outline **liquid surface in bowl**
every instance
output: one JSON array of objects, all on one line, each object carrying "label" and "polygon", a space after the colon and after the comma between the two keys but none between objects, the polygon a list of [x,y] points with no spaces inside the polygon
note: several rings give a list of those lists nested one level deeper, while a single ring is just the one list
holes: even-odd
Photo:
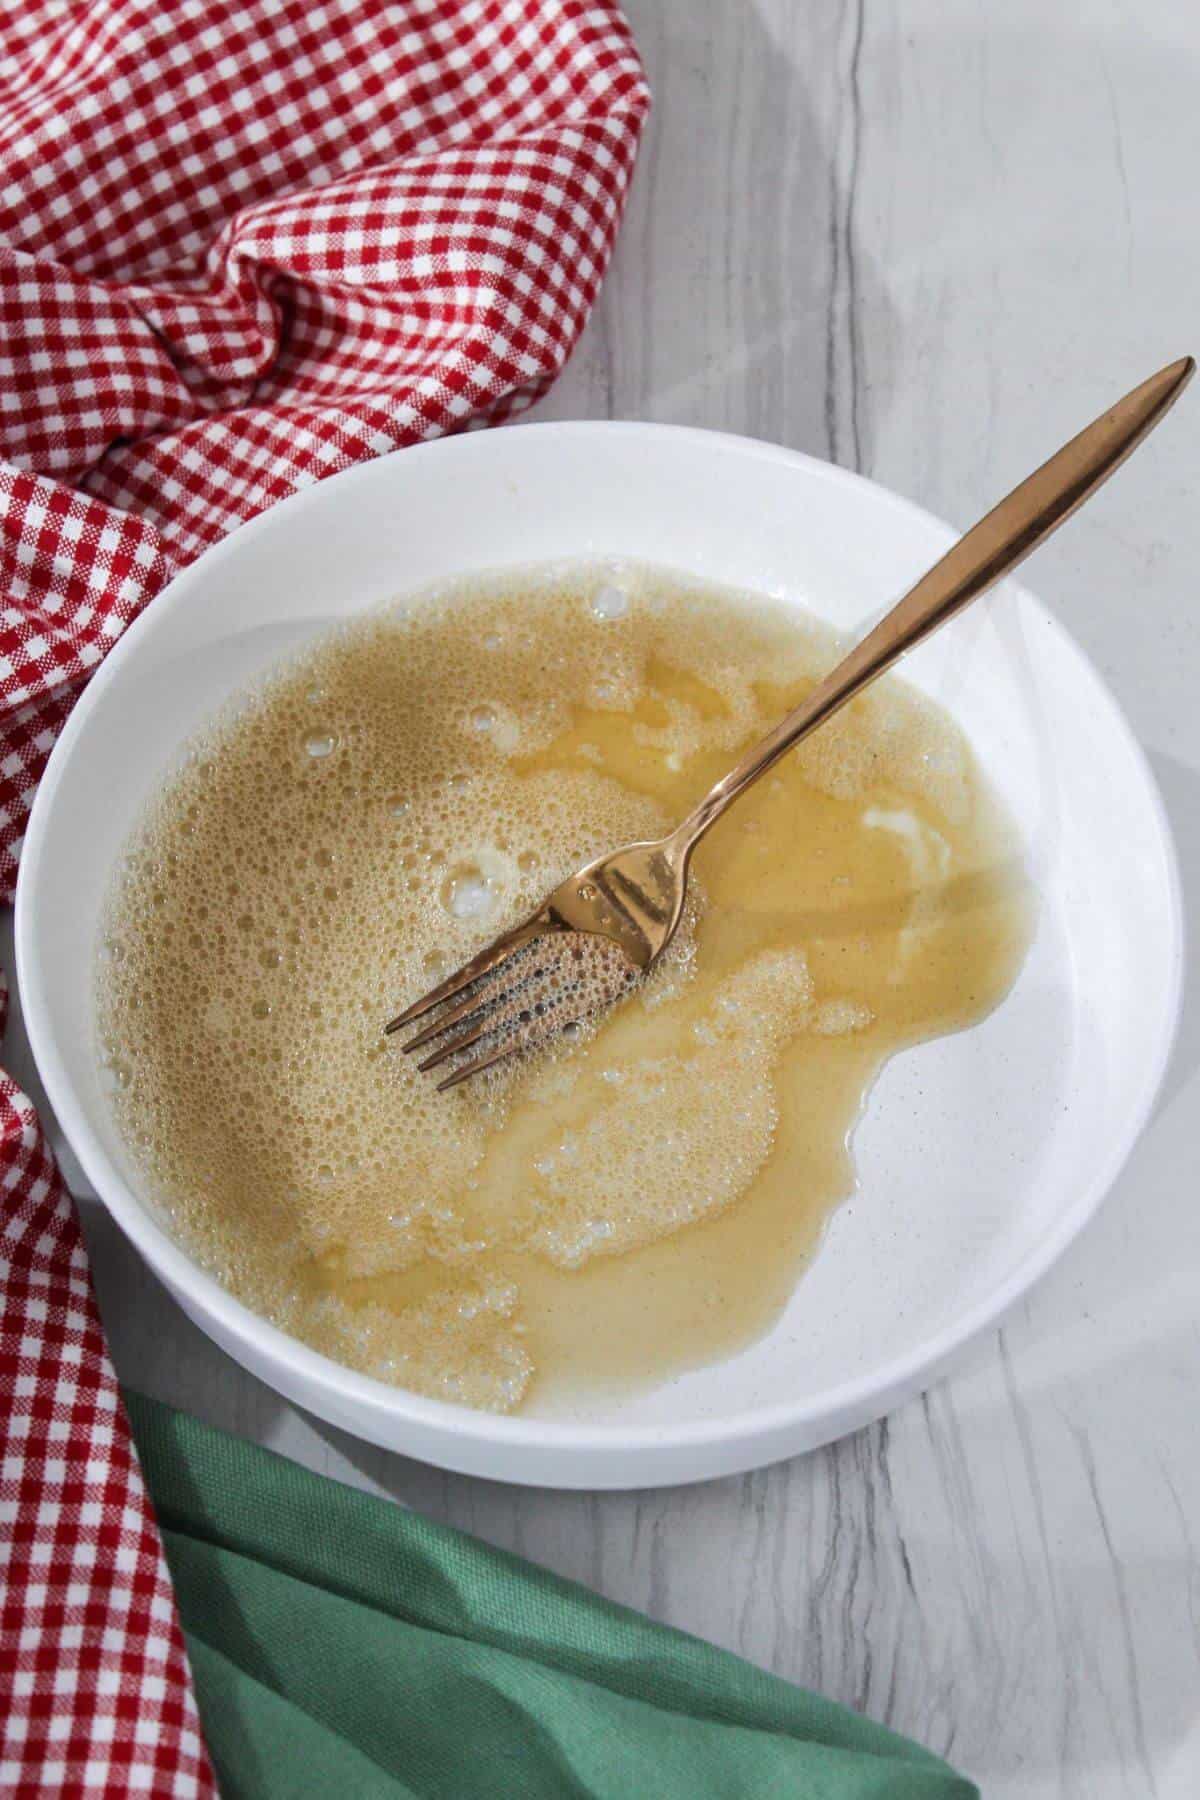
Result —
[{"label": "liquid surface in bowl", "polygon": [[731,1353],[768,1329],[785,1304],[831,1210],[855,1184],[848,1137],[879,1067],[897,1049],[980,1020],[1010,988],[1030,940],[1032,909],[1013,832],[952,720],[895,679],[885,680],[779,765],[709,835],[694,860],[694,906],[664,965],[632,999],[554,1052],[441,1096],[381,1028],[388,1017],[527,910],[579,863],[626,840],[661,834],[838,658],[835,634],[796,609],[644,567],[580,565],[479,579],[373,614],[327,640],[252,693],[195,744],[136,832],[110,894],[98,957],[97,1033],[115,1110],[132,1160],[191,1251],[246,1303],[329,1355],[402,1387],[492,1410],[575,1408]]}]

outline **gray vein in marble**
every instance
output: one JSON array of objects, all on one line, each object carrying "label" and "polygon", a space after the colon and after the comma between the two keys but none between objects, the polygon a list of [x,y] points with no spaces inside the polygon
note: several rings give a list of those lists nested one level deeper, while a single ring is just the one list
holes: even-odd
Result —
[{"label": "gray vein in marble", "polygon": [[[857,323],[858,299],[854,223],[861,131],[860,65],[865,19],[865,0],[846,0],[842,36],[849,39],[845,73],[840,82],[838,117],[839,153],[829,160],[829,283],[826,328],[825,420],[830,460],[860,469],[862,462],[859,421],[859,331]],[[847,394],[845,431],[840,416],[843,361]]]},{"label": "gray vein in marble", "polygon": [[1158,1466],[1174,1510],[1185,1550],[1188,1573],[1187,1585],[1188,1607],[1197,1658],[1200,1659],[1200,1559],[1180,1494],[1163,1457],[1159,1455]]},{"label": "gray vein in marble", "polygon": [[1107,61],[1101,48],[1099,52],[1099,62],[1112,129],[1112,138],[1115,164],[1118,173],[1125,231],[1127,271],[1132,273],[1133,239],[1133,222],[1124,141],[1117,98]]},{"label": "gray vein in marble", "polygon": [[1136,1750],[1149,1795],[1157,1796],[1158,1786],[1148,1751],[1144,1714],[1128,1588],[1122,1560],[1114,1544],[1110,1522],[1101,1496],[1095,1459],[1086,1429],[1067,1420],[1067,1427],[1077,1447],[1108,1558],[1121,1628],[1121,1640],[1126,1668],[1129,1707]]},{"label": "gray vein in marble", "polygon": [[855,0],[854,32],[849,71],[848,89],[851,123],[851,148],[845,205],[845,247],[847,282],[847,331],[850,389],[850,418],[853,467],[860,472],[863,466],[861,433],[859,413],[861,394],[862,361],[861,324],[857,270],[856,220],[859,197],[859,171],[863,118],[860,72],[865,24],[865,0]]},{"label": "gray vein in marble", "polygon": [[890,1460],[890,1430],[889,1421],[886,1417],[878,1424],[878,1462],[880,1477],[887,1505],[892,1521],[900,1561],[906,1587],[914,1602],[919,1602],[911,1561],[900,1524],[892,1478]]},{"label": "gray vein in marble", "polygon": [[1029,1413],[1020,1395],[1006,1332],[1002,1330],[997,1333],[997,1342],[1007,1399],[1018,1442],[1036,1524],[1047,1595],[1059,1648],[1060,1678],[1062,1685],[1062,1715],[1058,1757],[1060,1774],[1064,1776],[1069,1762],[1072,1731],[1080,1707],[1072,1655],[1064,1628],[1054,1559],[1050,1549],[1046,1503],[1042,1488]]}]

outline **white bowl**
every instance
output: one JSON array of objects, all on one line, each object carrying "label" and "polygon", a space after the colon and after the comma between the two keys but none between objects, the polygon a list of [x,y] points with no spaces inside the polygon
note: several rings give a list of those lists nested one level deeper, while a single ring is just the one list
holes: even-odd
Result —
[{"label": "white bowl", "polygon": [[1182,960],[1178,881],[1165,817],[1142,755],[1110,696],[1069,637],[1028,594],[1010,584],[913,654],[904,673],[958,716],[1024,831],[1041,907],[1036,941],[1011,997],[980,1027],[898,1056],[879,1080],[856,1140],[860,1192],[834,1217],[822,1249],[772,1333],[743,1353],[599,1414],[571,1419],[497,1418],[400,1392],[325,1359],[252,1314],[209,1278],[167,1234],[132,1173],[101,1089],[88,1019],[97,913],[114,859],[136,816],[189,734],[248,678],[339,618],[441,577],[500,565],[611,552],[788,597],[847,628],[872,617],[948,546],[953,533],[909,504],[854,476],[779,448],[704,432],[634,424],[550,424],[454,437],[371,463],[296,495],[221,542],[171,584],[114,649],[71,714],[40,787],[22,859],[16,918],[18,971],[33,1052],[58,1119],[97,1193],[191,1318],[245,1366],[300,1405],[364,1438],[450,1468],[517,1482],[622,1488],[699,1479],[767,1463],[856,1429],[916,1393],[1048,1268],[1099,1204],[1139,1134],[1164,1071],[1178,1009]]}]

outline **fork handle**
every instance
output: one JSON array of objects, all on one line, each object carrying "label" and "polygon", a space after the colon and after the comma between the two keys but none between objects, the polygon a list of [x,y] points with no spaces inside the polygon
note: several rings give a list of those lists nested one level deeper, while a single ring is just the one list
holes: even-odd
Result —
[{"label": "fork handle", "polygon": [[1063,523],[1116,469],[1169,410],[1195,372],[1195,360],[1187,356],[1158,371],[1075,437],[1004,499],[949,550],[816,688],[715,786],[673,834],[677,848],[687,854],[723,812],[789,750],[828,719],[897,660],[1007,574]]}]

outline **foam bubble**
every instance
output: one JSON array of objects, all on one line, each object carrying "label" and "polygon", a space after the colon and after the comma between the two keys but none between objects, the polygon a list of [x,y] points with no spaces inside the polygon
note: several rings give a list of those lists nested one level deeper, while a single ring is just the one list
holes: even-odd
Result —
[{"label": "foam bubble", "polygon": [[[619,583],[586,568],[482,580],[366,618],[316,646],[204,732],[140,825],[110,893],[97,958],[99,1032],[114,1109],[127,1143],[182,1238],[221,1282],[284,1328],[381,1379],[501,1411],[520,1403],[533,1377],[537,1334],[524,1335],[528,1259],[559,1270],[630,1252],[728,1209],[768,1159],[776,1130],[775,1060],[793,1033],[861,1033],[871,1024],[858,998],[814,997],[802,956],[746,957],[691,1022],[697,892],[675,949],[626,1013],[671,1044],[614,1057],[592,1022],[540,1064],[520,1065],[445,1097],[380,1030],[386,1019],[536,905],[553,883],[615,844],[660,835],[674,820],[657,795],[701,757],[713,765],[774,722],[792,685],[817,679],[837,653],[831,633],[794,615],[622,564]],[[968,799],[965,752],[953,729],[898,687],[853,706],[801,751],[808,780],[826,795],[874,795],[880,778],[952,814]],[[571,1026],[626,987],[626,970],[599,948],[576,959],[565,941],[543,1018]],[[504,1206],[496,1198],[495,1158],[529,1123],[546,1128]],[[748,855],[768,831],[738,835]]]},{"label": "foam bubble", "polygon": [[594,618],[601,621],[617,620],[625,617],[629,610],[629,595],[624,589],[612,584],[605,584],[594,593],[589,602],[589,610]]},{"label": "foam bubble", "polygon": [[498,900],[494,886],[477,864],[458,865],[443,882],[441,890],[442,904],[453,917],[460,920],[474,920],[486,918],[494,912]]}]

